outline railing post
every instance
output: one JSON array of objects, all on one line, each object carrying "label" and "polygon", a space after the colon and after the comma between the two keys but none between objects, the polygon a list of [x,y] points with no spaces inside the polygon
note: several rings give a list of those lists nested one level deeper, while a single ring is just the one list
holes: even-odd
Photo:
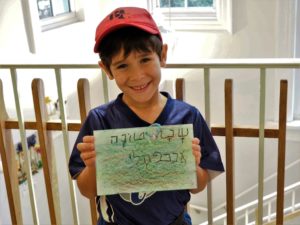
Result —
[{"label": "railing post", "polygon": [[272,212],[271,210],[272,210],[271,206],[271,202],[270,199],[267,205],[268,205],[268,216],[267,214],[268,222],[272,221],[271,220],[271,216]]},{"label": "railing post", "polygon": [[102,81],[103,89],[104,102],[107,103],[109,100],[108,83],[107,76],[104,71],[105,70],[101,70]]},{"label": "railing post", "polygon": [[11,221],[12,224],[23,225],[22,217],[19,186],[17,173],[16,154],[16,150],[14,149],[11,131],[5,129],[4,121],[8,119],[8,114],[7,114],[4,100],[3,89],[2,81],[0,79],[0,153],[1,157],[6,188],[8,198],[8,202],[10,211]]},{"label": "railing post", "polygon": [[[211,129],[210,112],[210,72],[209,67],[205,67],[204,70],[204,89],[205,107],[205,119],[209,128]],[[213,218],[212,193],[212,181],[209,181],[207,185],[207,206],[208,214],[207,212],[208,221],[208,225],[212,225],[213,223]]]},{"label": "railing post", "polygon": [[51,224],[61,224],[60,207],[60,203],[58,193],[59,193],[57,183],[57,174],[55,160],[55,155],[52,142],[52,138],[51,133],[46,131],[46,123],[48,120],[48,116],[45,102],[44,87],[42,79],[34,79],[32,83],[32,91],[36,122],[37,129],[40,147],[41,147],[41,154],[43,167],[44,177],[45,184],[48,202],[49,211]]},{"label": "railing post", "polygon": [[17,113],[19,130],[20,132],[20,136],[22,147],[22,149],[24,153],[25,165],[25,169],[27,177],[27,180],[29,192],[30,201],[31,205],[31,209],[33,221],[34,224],[37,225],[39,224],[39,220],[38,216],[37,207],[34,188],[33,180],[32,176],[31,161],[29,153],[27,146],[26,134],[22,111],[19,97],[18,88],[17,75],[16,68],[12,68],[10,69],[13,88],[15,104]]},{"label": "railing post", "polygon": [[225,80],[225,131],[226,153],[226,190],[227,212],[227,224],[234,225],[235,223],[235,206],[234,183],[234,152],[233,129],[233,103],[232,98],[233,100],[232,85],[232,80]]},{"label": "railing post", "polygon": [[245,224],[248,224],[249,222],[249,213],[247,208],[245,211]]},{"label": "railing post", "polygon": [[294,189],[292,192],[291,200],[292,204],[292,212],[296,211],[295,210],[295,202],[296,194]]},{"label": "railing post", "polygon": [[285,164],[285,158],[286,136],[286,130],[287,108],[287,80],[282,80],[280,83],[280,92],[279,113],[279,125],[278,146],[278,164],[277,171],[278,169],[277,186],[277,204],[276,223],[279,224],[283,224],[284,206],[284,198]]},{"label": "railing post", "polygon": [[176,99],[182,101],[184,100],[184,79],[182,78],[177,78],[175,82],[175,89],[176,95]]},{"label": "railing post", "polygon": [[[63,96],[62,90],[61,75],[61,69],[59,68],[55,68],[55,72],[57,89],[59,103],[60,115],[62,131],[64,147],[66,159],[66,165],[68,165],[68,160],[69,162],[68,156],[70,155],[69,146],[69,140],[67,124],[66,118],[65,111]],[[75,192],[75,187],[73,182],[72,181],[70,176],[68,176],[68,181],[70,193],[72,211],[73,215],[73,219],[74,225],[78,225],[79,223],[79,219],[77,203]]]},{"label": "railing post", "polygon": [[264,184],[264,141],[265,117],[265,98],[266,78],[266,69],[261,67],[260,72],[260,93],[259,124],[259,159],[258,180],[258,202],[257,219],[257,223],[258,225],[262,225],[263,223],[263,204]]},{"label": "railing post", "polygon": [[[81,122],[82,123],[84,122],[86,118],[91,106],[90,105],[89,85],[89,83],[87,79],[79,79],[77,86],[78,97],[79,103],[80,114]],[[95,199],[91,199],[90,202],[91,214],[92,224],[95,225],[97,224],[97,211]]]}]

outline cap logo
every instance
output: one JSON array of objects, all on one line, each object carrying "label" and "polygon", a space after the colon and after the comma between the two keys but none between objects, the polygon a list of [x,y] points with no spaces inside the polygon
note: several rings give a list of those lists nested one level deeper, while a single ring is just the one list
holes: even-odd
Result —
[{"label": "cap logo", "polygon": [[125,19],[124,16],[125,12],[124,9],[120,9],[122,10],[117,10],[111,14],[109,15],[109,19],[112,20],[115,18],[121,19]]}]

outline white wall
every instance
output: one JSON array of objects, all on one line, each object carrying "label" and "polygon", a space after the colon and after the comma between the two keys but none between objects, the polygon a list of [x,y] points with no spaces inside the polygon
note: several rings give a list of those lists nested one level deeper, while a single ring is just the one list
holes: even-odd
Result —
[{"label": "white wall", "polygon": [[[206,58],[260,58],[293,57],[293,40],[294,22],[291,18],[293,14],[292,8],[296,0],[233,0],[233,34],[222,32],[176,32],[172,38],[166,36],[165,40],[170,40],[170,51],[168,57],[169,62],[199,62]],[[101,18],[113,9],[110,0],[100,1],[92,0],[87,3],[82,3],[82,9],[85,14],[85,22],[79,23],[37,34],[39,41],[36,54],[29,53],[21,9],[20,1],[14,0],[0,0],[0,64],[4,62],[44,62],[53,61],[58,63],[67,61],[76,62],[89,62],[96,63],[98,59],[97,55],[93,53],[94,37],[95,28]],[[224,104],[223,87],[225,78],[234,78],[234,100],[235,124],[258,125],[259,77],[258,71],[238,69],[240,70],[212,70],[211,85],[212,96],[211,105],[211,118],[213,124],[224,124]],[[257,182],[257,170],[258,143],[257,139],[237,139],[236,148],[236,192],[239,193]],[[177,77],[184,77],[186,82],[186,101],[197,106],[202,111],[204,105],[203,98],[203,84],[202,71],[190,70],[177,70],[176,72],[165,71],[165,79],[173,79]],[[266,118],[272,121],[277,119],[278,97],[278,78],[286,74],[290,77],[290,71],[269,71],[267,89],[267,110]],[[266,165],[265,176],[272,174],[276,167],[277,153],[277,142],[271,140],[266,142]],[[214,183],[214,200],[216,205],[225,201],[225,176],[221,175]],[[288,140],[287,163],[299,158],[299,141]],[[120,0],[115,3],[119,6],[131,3],[136,6],[146,6],[139,0],[130,0],[125,2]],[[197,204],[206,205],[204,193],[192,198]],[[216,138],[225,161],[224,138]],[[110,82],[110,97],[114,98],[118,92],[116,86]],[[103,98],[92,101],[93,106],[103,103]],[[98,94],[93,91],[93,100]],[[94,71],[93,76],[99,73]],[[100,80],[96,81],[100,86]],[[200,91],[195,94],[194,90]]]},{"label": "white wall", "polygon": [[0,51],[1,58],[5,58],[6,54],[12,54],[17,55],[19,51],[20,53],[28,51],[27,45],[27,41],[25,31],[22,14],[20,1],[13,1],[5,0],[0,2],[0,41],[0,45],[1,53]]}]

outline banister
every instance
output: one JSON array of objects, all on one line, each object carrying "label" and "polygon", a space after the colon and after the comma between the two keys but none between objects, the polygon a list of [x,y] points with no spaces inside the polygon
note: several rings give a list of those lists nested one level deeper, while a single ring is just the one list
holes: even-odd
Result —
[{"label": "banister", "polygon": [[[250,202],[236,208],[235,209],[235,213],[243,212],[244,211],[248,209],[248,213],[250,213],[249,209],[252,207],[252,212],[255,210],[258,203],[258,201],[257,199]],[[296,183],[290,185],[284,188],[284,192],[287,193],[288,193],[296,189],[300,189],[300,182],[296,182]],[[274,200],[277,196],[277,192],[273,192],[263,197],[264,202],[267,202],[264,204],[268,204],[268,202]],[[226,213],[223,213],[214,219],[214,222],[216,222],[226,218]],[[205,225],[209,224],[206,222],[204,222],[199,225]],[[298,205],[299,209],[300,209],[300,204]],[[298,211],[297,209],[296,211]]]},{"label": "banister", "polygon": [[[226,136],[226,130],[229,126],[217,126],[211,125],[210,116],[210,86],[209,82],[210,78],[210,73],[212,69],[241,69],[239,68],[256,69],[262,71],[263,77],[267,69],[284,69],[289,68],[291,69],[300,68],[300,59],[278,59],[271,58],[269,59],[204,59],[200,62],[182,63],[177,63],[173,62],[166,65],[167,69],[204,69],[204,87],[205,91],[204,95],[205,101],[205,118],[214,136]],[[11,64],[0,64],[0,69],[7,69],[11,71],[16,71],[19,69],[51,69],[55,71],[57,81],[59,82],[62,70],[67,69],[97,69],[99,68],[98,64],[90,63],[75,63],[57,64],[53,63],[17,64]],[[230,133],[232,137],[260,137],[261,147],[263,144],[263,138],[280,138],[285,144],[284,135],[279,128],[266,128],[263,124],[258,127],[248,127],[232,126]],[[67,131],[78,131],[81,126],[81,122],[67,120],[64,114],[64,107],[62,98],[60,94],[59,100],[62,116],[61,120],[45,122],[45,129],[49,131],[54,130],[63,131],[65,149],[68,149]],[[5,118],[7,119],[2,120],[2,129],[12,130],[10,129],[38,130],[39,128],[38,122],[34,121],[25,121]],[[209,224],[212,224],[212,208],[210,194],[211,183],[208,184],[208,212]],[[108,89],[103,78],[104,93],[105,101],[108,102]],[[264,96],[263,94],[260,100],[262,104],[262,110],[260,115],[264,115]],[[282,149],[286,148],[281,142],[279,150],[281,151],[281,157],[283,154]],[[279,193],[282,192],[283,181],[281,180],[279,186]],[[61,95],[61,87],[58,83],[58,91]],[[262,208],[258,211],[261,215],[258,217],[262,218]],[[264,117],[261,117],[261,121],[264,122]],[[281,177],[284,175],[282,170],[281,173],[280,171]],[[102,72],[102,78],[106,77]],[[282,213],[283,209],[278,210]],[[284,117],[281,121],[285,121]],[[259,160],[263,160],[261,156]],[[280,201],[278,202],[282,202],[282,196]],[[282,165],[277,165],[282,168]]]},{"label": "banister", "polygon": [[[201,59],[201,61],[198,61],[186,63],[171,62],[167,63],[166,68],[173,69],[185,69],[208,68],[212,69],[217,68],[229,68],[233,69],[244,68],[251,68],[255,69],[260,68],[266,68],[270,69],[275,68],[281,69],[286,68],[300,68],[300,58],[242,58],[244,59],[238,58],[240,59]],[[80,63],[82,62],[74,63],[54,63],[24,63],[20,64],[10,63],[0,63],[0,69],[8,69],[12,68],[25,69],[58,69],[76,69],[80,68],[93,69],[98,69],[99,65],[96,63]]]}]

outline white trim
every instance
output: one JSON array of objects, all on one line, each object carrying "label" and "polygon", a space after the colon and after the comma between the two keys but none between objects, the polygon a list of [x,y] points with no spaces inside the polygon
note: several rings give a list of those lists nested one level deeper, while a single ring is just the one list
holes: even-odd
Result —
[{"label": "white trim", "polygon": [[185,8],[182,9],[178,8],[156,8],[154,4],[154,0],[147,0],[152,2],[152,6],[149,2],[147,6],[151,5],[149,9],[150,12],[158,13],[163,15],[163,22],[171,26],[174,30],[181,31],[197,31],[201,30],[208,31],[226,31],[232,34],[232,0],[214,0],[214,7],[207,7]]},{"label": "white trim", "polygon": [[84,19],[84,14],[82,9],[80,5],[81,5],[81,0],[70,0],[70,11],[72,12],[68,12],[58,15],[56,15],[52,17],[41,19],[40,22],[42,31],[45,31],[57,28],[77,22],[85,20]]},{"label": "white trim", "polygon": [[45,31],[63,26],[73,23],[78,22],[79,20],[77,17],[75,12],[69,12],[71,13],[67,13],[57,16],[51,17],[44,19],[41,20],[41,27],[42,31]]}]

